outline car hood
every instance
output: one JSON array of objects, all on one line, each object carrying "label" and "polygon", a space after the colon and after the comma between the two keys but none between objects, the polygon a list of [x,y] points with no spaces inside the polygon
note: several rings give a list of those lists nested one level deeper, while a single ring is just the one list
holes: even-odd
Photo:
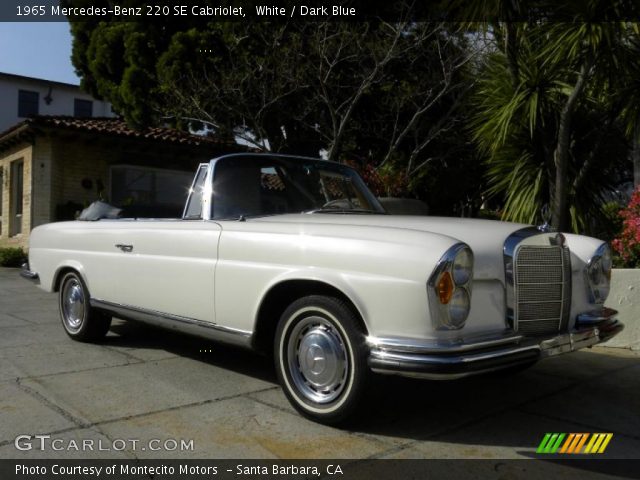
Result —
[{"label": "car hood", "polygon": [[[400,237],[404,229],[448,236],[468,244],[474,252],[474,279],[504,279],[503,249],[506,238],[515,231],[528,227],[530,225],[488,220],[447,217],[411,216],[352,214],[333,214],[317,213],[315,214],[291,214],[257,218],[251,221],[270,222],[281,222],[303,224],[323,224],[337,226],[354,226],[397,229]],[[362,236],[366,236],[365,230]]]}]

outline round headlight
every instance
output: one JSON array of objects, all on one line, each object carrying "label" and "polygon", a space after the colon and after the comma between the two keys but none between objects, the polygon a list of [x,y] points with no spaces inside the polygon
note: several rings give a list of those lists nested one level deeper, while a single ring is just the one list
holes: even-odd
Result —
[{"label": "round headlight", "polygon": [[430,315],[434,330],[451,330],[464,328],[470,309],[470,299],[472,294],[473,272],[473,265],[474,261],[472,249],[466,244],[459,242],[450,247],[439,260],[427,282]]},{"label": "round headlight", "polygon": [[593,262],[593,263],[589,271],[589,279],[592,285],[596,286],[600,284],[602,280],[603,275],[602,274],[602,268],[600,259]]},{"label": "round headlight", "polygon": [[459,286],[467,284],[472,276],[473,270],[473,256],[471,252],[468,248],[464,248],[459,251],[455,257],[453,265],[453,277],[455,284]]},{"label": "round headlight", "polygon": [[608,246],[603,243],[596,251],[594,255],[588,262],[586,270],[589,290],[590,303],[603,304],[609,294],[612,263],[611,252]]},{"label": "round headlight", "polygon": [[450,326],[457,328],[462,327],[468,315],[470,307],[470,299],[466,289],[458,287],[455,290],[448,305]]}]

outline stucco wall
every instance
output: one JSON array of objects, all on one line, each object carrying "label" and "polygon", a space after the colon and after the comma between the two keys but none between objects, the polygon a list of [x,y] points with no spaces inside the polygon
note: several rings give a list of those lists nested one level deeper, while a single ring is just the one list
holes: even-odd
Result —
[{"label": "stucco wall", "polygon": [[[112,117],[116,116],[111,110],[111,106],[108,102],[100,101],[81,91],[79,87],[73,85],[32,78],[0,74],[0,96],[3,100],[3,108],[0,108],[0,131],[4,131],[24,119],[18,116],[18,90],[34,91],[39,93],[39,115],[74,115],[74,98],[93,101],[93,117]],[[50,95],[51,100],[48,104],[44,98]]]},{"label": "stucco wall", "polygon": [[612,272],[612,278],[611,291],[608,299],[605,305],[619,311],[619,318],[625,325],[625,329],[618,335],[605,344],[605,346],[616,347],[630,348],[634,350],[640,350],[640,269],[614,269]]}]

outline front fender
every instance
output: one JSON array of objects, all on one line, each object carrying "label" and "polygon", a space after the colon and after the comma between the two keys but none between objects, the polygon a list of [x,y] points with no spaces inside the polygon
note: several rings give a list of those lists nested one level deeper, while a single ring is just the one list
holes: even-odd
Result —
[{"label": "front fender", "polygon": [[388,229],[367,229],[367,238],[362,238],[362,230],[344,226],[338,235],[325,235],[320,225],[306,227],[302,234],[297,225],[279,225],[277,229],[274,223],[245,223],[235,222],[233,231],[224,227],[219,246],[219,258],[216,267],[216,317],[221,324],[235,328],[252,331],[263,297],[277,284],[290,280],[309,280],[326,283],[339,290],[353,302],[371,335],[389,335],[401,333],[407,336],[423,337],[432,335],[429,313],[426,284],[431,273],[446,250],[457,243],[456,239],[442,235],[408,230],[404,232],[392,231]]}]

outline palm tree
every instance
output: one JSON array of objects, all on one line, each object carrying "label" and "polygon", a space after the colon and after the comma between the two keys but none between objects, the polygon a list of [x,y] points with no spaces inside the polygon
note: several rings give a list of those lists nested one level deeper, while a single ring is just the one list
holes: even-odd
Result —
[{"label": "palm tree", "polygon": [[617,97],[619,102],[624,105],[621,116],[624,123],[627,136],[631,139],[632,148],[631,152],[631,156],[634,172],[634,183],[636,187],[640,186],[640,37],[638,36],[640,28],[638,24],[631,24],[627,27],[632,30],[629,42],[625,45],[626,49],[626,57],[632,59],[634,58],[639,60],[629,62],[625,69],[625,75],[618,78],[620,86]]},{"label": "palm tree", "polygon": [[[474,137],[487,156],[490,193],[505,195],[504,219],[533,223],[541,206],[548,203],[551,208],[553,226],[560,230],[589,229],[598,218],[602,202],[613,185],[620,163],[612,160],[618,158],[626,160],[624,132],[620,117],[627,110],[631,119],[637,111],[637,91],[634,97],[620,98],[621,82],[638,63],[631,50],[637,35],[636,26],[621,22],[594,23],[586,22],[561,23],[540,21],[516,24],[493,24],[496,51],[486,57],[475,98],[476,113],[472,125]],[[588,18],[597,13],[598,1],[574,5],[575,18]],[[510,44],[501,40],[509,37]]]}]

